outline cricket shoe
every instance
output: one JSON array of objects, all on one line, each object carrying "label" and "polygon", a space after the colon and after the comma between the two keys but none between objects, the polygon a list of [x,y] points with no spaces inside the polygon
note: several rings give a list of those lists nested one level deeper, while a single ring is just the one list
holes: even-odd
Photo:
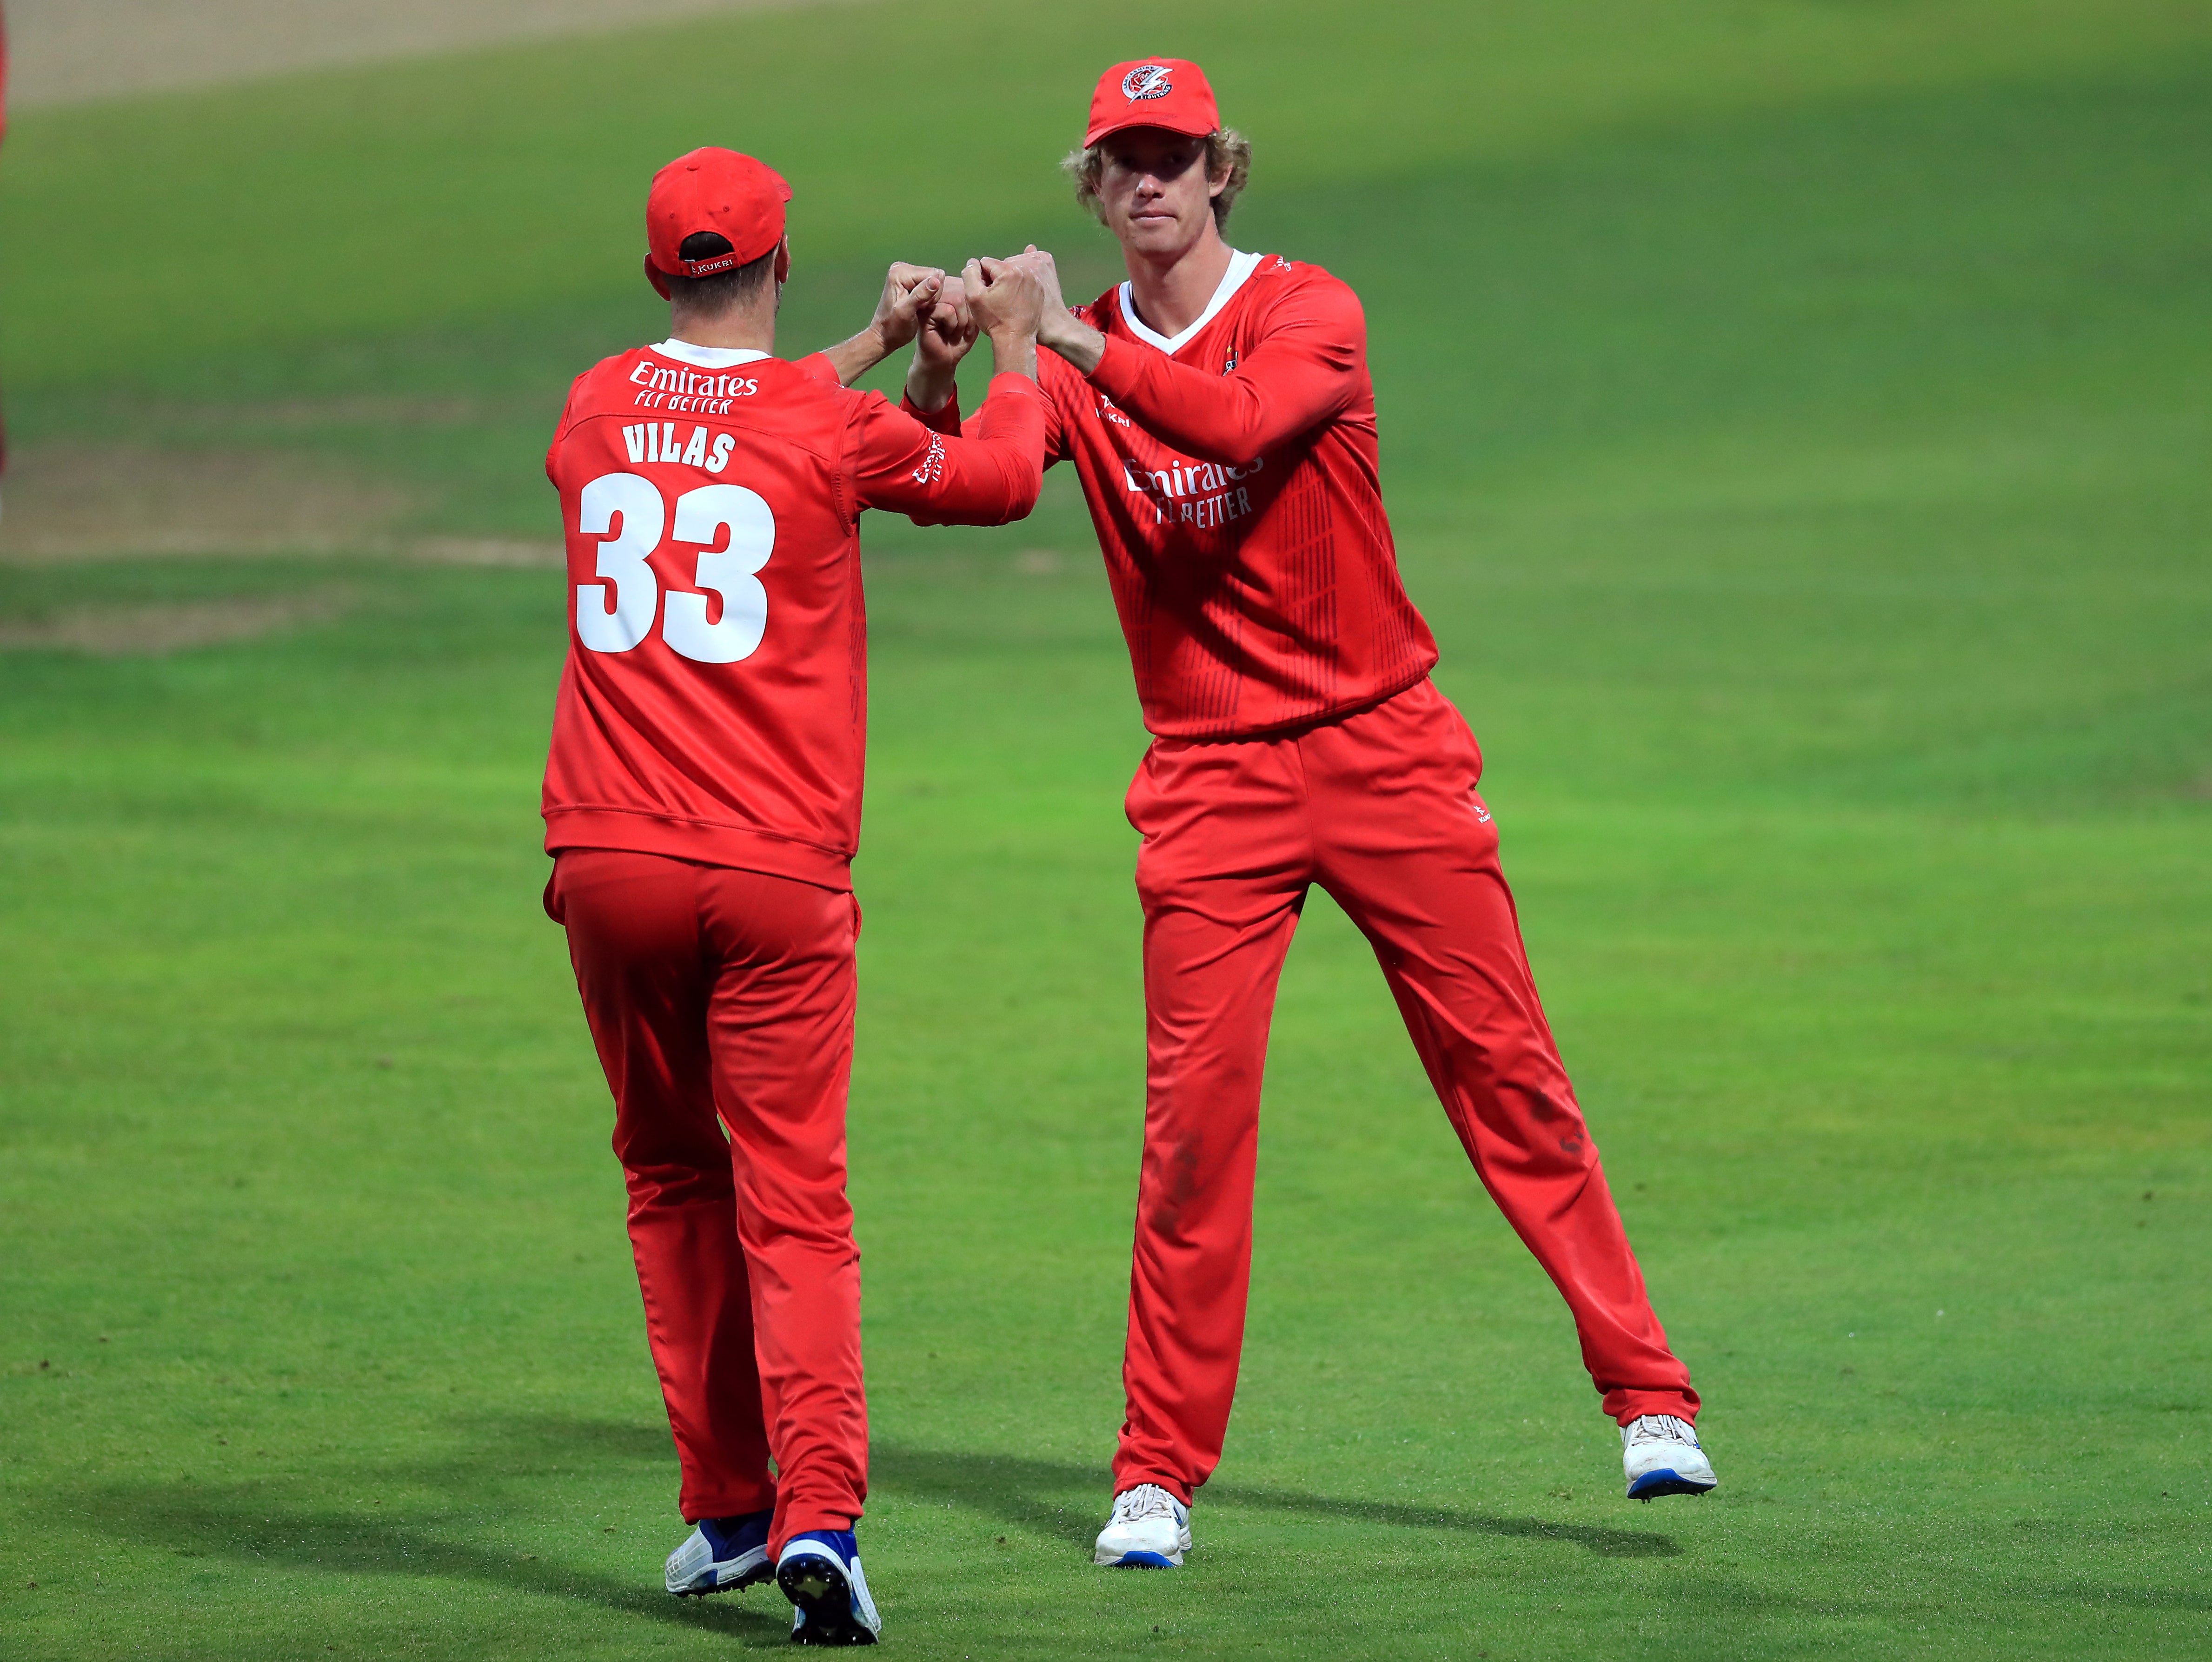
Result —
[{"label": "cricket shoe", "polygon": [[1163,1568],[1180,1567],[1192,1546],[1188,1508],[1158,1484],[1143,1483],[1116,1495],[1109,1522],[1097,1538],[1093,1563],[1100,1566]]},{"label": "cricket shoe", "polygon": [[791,1639],[793,1643],[826,1646],[876,1644],[881,1631],[881,1620],[868,1591],[852,1531],[816,1530],[793,1536],[785,1545],[775,1571],[779,1586],[795,1607]]},{"label": "cricket shoe", "polygon": [[1670,1495],[1703,1495],[1716,1487],[1718,1479],[1689,1422],[1673,1415],[1642,1415],[1621,1428],[1627,1497],[1647,1501]]},{"label": "cricket shoe", "polygon": [[720,1519],[699,1519],[691,1535],[666,1559],[665,1577],[667,1592],[677,1596],[699,1596],[743,1588],[770,1580],[775,1574],[767,1550],[773,1511],[769,1510]]}]

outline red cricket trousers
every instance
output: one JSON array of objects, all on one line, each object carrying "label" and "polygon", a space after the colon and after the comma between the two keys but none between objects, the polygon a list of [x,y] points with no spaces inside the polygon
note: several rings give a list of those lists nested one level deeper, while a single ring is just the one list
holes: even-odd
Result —
[{"label": "red cricket trousers", "polygon": [[775,1508],[771,1548],[805,1529],[850,1527],[865,1498],[867,1432],[860,1350],[859,1260],[846,1189],[846,1111],[856,995],[857,905],[852,895],[791,879],[635,852],[571,848],[558,853],[547,907],[564,925],[587,1021],[617,1106],[613,1147],[627,1176],[629,1229],[653,1356],[680,1460],[682,1515],[688,1522]]},{"label": "red cricket trousers", "polygon": [[1115,1465],[1115,1489],[1155,1482],[1187,1501],[1218,1465],[1231,1407],[1247,1308],[1258,1113],[1267,1032],[1280,969],[1310,884],[1322,884],[1370,941],[1422,1063],[1482,1183],[1567,1301],[1605,1410],[1620,1421],[1653,1411],[1694,1418],[1698,1401],[1656,1316],[1533,985],[1490,814],[1476,791],[1482,758],[1466,722],[1426,679],[1377,706],[1312,728],[1245,742],[1154,741],[1127,794],[1127,816],[1143,840],[1138,862],[1148,1028],[1147,1106],[1124,1374],[1127,1408]]}]

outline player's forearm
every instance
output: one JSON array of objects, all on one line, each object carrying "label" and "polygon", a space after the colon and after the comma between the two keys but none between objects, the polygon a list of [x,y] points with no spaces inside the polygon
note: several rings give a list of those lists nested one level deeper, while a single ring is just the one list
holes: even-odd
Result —
[{"label": "player's forearm", "polygon": [[1036,377],[1034,339],[1027,342],[1027,369],[1002,371],[1003,375],[1022,375],[1022,380],[994,378],[991,392],[972,423],[974,440],[990,447],[1006,487],[1005,524],[1027,517],[1039,500],[1046,460],[1046,400]]},{"label": "player's forearm", "polygon": [[904,392],[906,400],[920,413],[933,415],[943,409],[957,392],[957,365],[926,363],[919,349],[906,376]]},{"label": "player's forearm", "polygon": [[822,355],[831,362],[842,385],[850,386],[889,355],[878,327],[872,325],[844,342],[823,349]]},{"label": "player's forearm", "polygon": [[972,431],[973,420],[963,422],[960,416],[957,390],[956,386],[947,393],[945,402],[933,409],[924,408],[913,403],[910,398],[901,405],[902,412],[910,416],[926,428],[944,436],[958,437]]},{"label": "player's forearm", "polygon": [[[996,378],[982,407],[967,424],[964,437],[946,436],[923,468],[898,474],[895,483],[901,498],[922,494],[923,500],[886,502],[921,525],[996,525],[1021,519],[1032,511],[1041,492],[1044,458],[1045,413],[1042,397],[1035,383],[1011,370]],[[911,486],[917,472],[933,475],[926,494],[914,492]]]},{"label": "player's forearm", "polygon": [[1040,322],[1037,343],[1055,352],[1087,377],[1097,367],[1104,351],[1105,336],[1069,311],[1054,307]]},{"label": "player's forearm", "polygon": [[1123,340],[1103,353],[1089,379],[1144,428],[1195,458],[1234,466],[1309,430],[1342,407],[1344,379],[1324,366],[1295,360],[1252,367],[1239,373],[1214,376]]},{"label": "player's forearm", "polygon": [[1037,337],[1029,331],[1008,328],[994,331],[990,337],[994,364],[994,375],[1013,374],[1024,376],[1034,383],[1037,378],[1036,354]]}]

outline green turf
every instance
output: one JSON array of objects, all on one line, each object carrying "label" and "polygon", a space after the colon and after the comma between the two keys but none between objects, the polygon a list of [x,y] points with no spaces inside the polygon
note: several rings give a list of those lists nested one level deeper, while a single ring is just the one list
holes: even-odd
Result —
[{"label": "green turf", "polygon": [[[1085,1562],[1105,1494],[1137,1141],[1141,1019],[1121,787],[1141,746],[1118,635],[1065,477],[1032,524],[996,535],[870,526],[876,694],[854,1136],[876,1441],[868,1558],[895,1644],[914,1656],[2200,1656],[2212,1650],[2212,32],[2189,6],[1741,3],[1672,8],[1212,8],[1196,32],[1069,13],[989,53],[924,15],[842,8],[22,118],[0,167],[9,417],[26,440],[290,448],[406,482],[423,528],[544,534],[536,454],[565,376],[654,323],[630,276],[637,182],[729,103],[800,161],[802,281],[785,313],[794,345],[847,328],[881,258],[1054,238],[1098,282],[1109,268],[1048,170],[1086,69],[1163,43],[1206,58],[1262,156],[1237,240],[1329,263],[1365,297],[1403,563],[1480,735],[1539,974],[1668,1328],[1699,1377],[1724,1487],[1705,1502],[1630,1507],[1559,1303],[1467,1173],[1357,935],[1316,900],[1285,979],[1271,1069],[1252,1327],[1230,1451],[1183,1574],[1107,1577]],[[302,598],[337,616],[252,643],[150,658],[0,651],[0,1657],[681,1656],[781,1641],[772,1596],[678,1605],[656,1591],[675,1486],[628,1263],[605,1097],[538,891],[534,800],[562,616],[549,575],[374,562],[196,561],[0,569],[0,628],[63,613]],[[154,289],[65,258],[104,185],[169,237]],[[326,268],[275,258],[303,215],[328,228]],[[511,267],[514,237],[564,257]]]}]

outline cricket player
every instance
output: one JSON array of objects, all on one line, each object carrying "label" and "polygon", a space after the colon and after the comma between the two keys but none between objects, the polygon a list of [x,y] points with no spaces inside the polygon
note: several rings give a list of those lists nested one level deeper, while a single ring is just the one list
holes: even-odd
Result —
[{"label": "cricket player", "polygon": [[[1048,288],[1041,335],[1048,462],[1074,464],[1103,549],[1152,741],[1126,800],[1136,831],[1147,1015],[1147,1101],[1113,1510],[1094,1554],[1098,1564],[1174,1567],[1190,1547],[1189,1502],[1219,1461],[1234,1392],[1246,1308],[1257,1120],[1267,1034],[1279,970],[1310,884],[1325,887],[1368,937],[1433,1085],[1481,1180],[1568,1301],[1603,1407],[1621,1426],[1629,1495],[1704,1493],[1717,1481],[1692,1428],[1699,1399],[1657,1321],[1531,979],[1468,725],[1429,679],[1437,651],[1401,584],[1379,486],[1376,419],[1360,304],[1347,285],[1310,264],[1231,248],[1222,234],[1249,169],[1249,143],[1224,124],[1198,65],[1164,57],[1114,65],[1097,82],[1082,149],[1067,158],[1078,195],[1121,242],[1128,279],[1073,312],[1062,306],[1048,254],[1030,256]],[[918,357],[905,406],[947,433],[958,430],[950,372]]]},{"label": "cricket player", "polygon": [[575,381],[547,458],[567,530],[571,629],[544,788],[550,914],[564,925],[585,1014],[616,1102],[615,1132],[648,1334],[681,1465],[681,1515],[696,1528],[666,1562],[668,1591],[700,1595],[775,1578],[793,1604],[796,1642],[873,1644],[881,1628],[854,1543],[868,1469],[857,1257],[846,1189],[845,1122],[860,919],[848,874],[860,830],[866,719],[866,635],[857,526],[869,507],[965,525],[1001,524],[1029,513],[1041,486],[1044,410],[1034,377],[1040,282],[1025,269],[971,262],[963,279],[968,317],[991,341],[998,373],[968,437],[945,436],[846,385],[936,312],[943,273],[894,266],[871,327],[830,352],[790,362],[773,355],[778,300],[790,269],[784,180],[757,159],[702,148],[661,168],[648,195],[647,276],[670,303],[670,337],[604,361]]}]

